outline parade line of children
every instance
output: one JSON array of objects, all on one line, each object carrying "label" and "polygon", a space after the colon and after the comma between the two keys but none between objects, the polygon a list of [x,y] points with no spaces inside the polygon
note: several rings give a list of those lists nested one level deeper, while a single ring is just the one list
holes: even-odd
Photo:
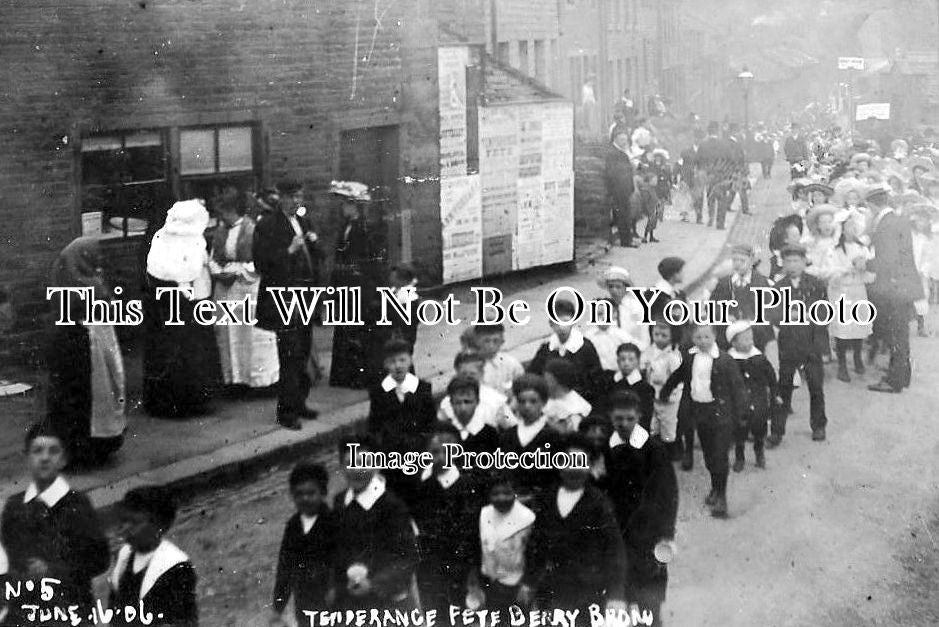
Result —
[{"label": "parade line of children", "polygon": [[[675,463],[688,472],[694,466],[694,435],[698,435],[712,489],[704,502],[716,518],[726,517],[730,448],[735,445],[734,472],[745,469],[745,442],[752,436],[756,467],[765,467],[764,444],[772,417],[774,436],[785,428],[778,407],[792,395],[761,351],[767,333],[747,322],[745,312],[727,326],[670,327],[660,316],[669,299],[682,299],[683,260],[671,256],[659,263],[661,297],[655,302],[656,325],[641,325],[642,311],[625,268],[610,267],[600,279],[614,315],[610,323],[579,330],[572,301],[557,300],[551,334],[526,366],[502,350],[505,330],[502,325],[475,326],[464,332],[445,397],[436,404],[430,384],[414,375],[411,342],[396,335],[382,347],[385,376],[371,392],[367,432],[341,441],[338,451],[347,489],[328,506],[328,473],[324,467],[301,462],[290,475],[289,488],[298,512],[287,522],[277,563],[270,624],[282,625],[289,605],[299,626],[323,610],[434,609],[444,618],[451,606],[507,611],[512,607],[535,610],[604,608],[647,619],[644,624],[661,625],[679,500]],[[37,588],[7,601],[7,625],[28,624],[30,607],[74,607],[85,615],[104,610],[92,602],[90,581],[110,567],[109,547],[87,498],[71,490],[60,473],[67,461],[61,437],[42,425],[29,432],[25,447],[33,483],[4,507],[0,537],[8,555],[8,582],[54,576],[58,580],[55,600],[41,599]],[[131,490],[119,506],[123,542],[110,575],[112,624],[196,625],[195,570],[185,554],[162,537],[174,522],[175,505],[162,487],[148,487]],[[563,452],[588,458],[587,468],[484,469],[445,465],[447,446],[456,444],[471,452]],[[416,474],[362,467],[349,455],[354,443],[360,453],[426,452],[433,463]],[[816,356],[794,350],[806,342],[779,334],[784,370],[805,369],[813,402],[813,428],[824,428],[824,405],[810,370]],[[148,622],[120,609],[142,604]]]}]

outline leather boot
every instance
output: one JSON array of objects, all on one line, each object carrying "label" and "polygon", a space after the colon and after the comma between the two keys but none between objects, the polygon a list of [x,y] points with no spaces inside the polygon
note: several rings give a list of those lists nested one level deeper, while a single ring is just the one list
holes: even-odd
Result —
[{"label": "leather boot", "polygon": [[757,467],[761,469],[766,467],[765,463],[764,444],[762,439],[756,439],[754,442],[755,463]]},{"label": "leather boot", "polygon": [[711,489],[704,502],[707,507],[713,507],[715,503],[718,496],[719,490],[719,485],[720,479],[717,475],[711,474]]},{"label": "leather boot", "polygon": [[735,446],[735,460],[733,464],[733,471],[738,473],[744,470],[745,462],[745,453],[743,444],[739,444]]},{"label": "leather boot", "polygon": [[718,478],[718,485],[717,494],[711,511],[712,517],[723,518],[727,518],[728,509],[726,495],[727,479],[726,475]]}]

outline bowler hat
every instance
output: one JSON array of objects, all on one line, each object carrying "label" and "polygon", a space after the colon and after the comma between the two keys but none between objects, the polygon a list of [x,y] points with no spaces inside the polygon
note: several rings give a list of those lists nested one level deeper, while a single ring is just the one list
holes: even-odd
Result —
[{"label": "bowler hat", "polygon": [[277,182],[275,187],[280,194],[289,195],[299,192],[302,188],[302,184],[297,180],[289,178],[285,178]]}]

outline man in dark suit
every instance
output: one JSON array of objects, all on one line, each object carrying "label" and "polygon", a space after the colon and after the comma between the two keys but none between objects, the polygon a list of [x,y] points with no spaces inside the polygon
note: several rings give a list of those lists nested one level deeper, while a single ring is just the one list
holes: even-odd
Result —
[{"label": "man in dark suit", "polygon": [[877,276],[869,288],[870,297],[877,309],[877,324],[879,334],[890,350],[889,368],[883,380],[868,387],[872,391],[898,393],[910,384],[911,373],[909,339],[909,324],[914,312],[913,302],[923,297],[923,290],[915,265],[912,246],[911,226],[907,218],[897,213],[890,205],[890,197],[886,187],[875,187],[866,193],[866,202],[874,215],[872,245],[876,255],[870,263],[870,269]]},{"label": "man in dark suit", "polygon": [[[320,254],[316,234],[304,220],[297,216],[297,211],[303,203],[304,197],[301,184],[291,180],[282,180],[277,185],[279,196],[279,211],[261,219],[256,227],[253,248],[253,256],[256,268],[261,276],[257,309],[257,319],[259,327],[276,332],[280,372],[279,394],[277,408],[277,422],[286,428],[298,431],[301,427],[300,418],[316,418],[317,412],[307,408],[305,403],[311,384],[306,368],[311,348],[311,321],[304,322],[295,307],[291,318],[285,322],[281,317],[273,296],[267,288],[311,287],[318,284]],[[289,303],[289,294],[283,293],[284,302]]]},{"label": "man in dark suit", "polygon": [[807,142],[800,132],[800,128],[798,123],[791,124],[791,134],[787,137],[783,147],[783,151],[786,159],[790,166],[791,179],[795,179],[806,175],[807,171],[807,164],[810,158]]},{"label": "man in dark suit", "polygon": [[696,223],[702,224],[703,196],[702,182],[698,162],[698,152],[700,144],[705,138],[704,132],[699,129],[695,129],[694,134],[693,144],[680,154],[681,165],[680,176],[681,183],[686,186],[691,197],[696,217]]},{"label": "man in dark suit", "polygon": [[629,136],[623,132],[615,137],[607,155],[605,165],[605,181],[609,200],[613,213],[613,219],[619,233],[620,245],[626,247],[635,247],[634,240],[637,235],[635,231],[636,227],[636,212],[630,205],[630,199],[634,191],[634,173],[631,161],[627,152],[629,148]]},{"label": "man in dark suit", "polygon": [[749,215],[749,200],[748,196],[749,180],[749,170],[748,157],[744,143],[745,137],[737,123],[732,123],[727,138],[733,159],[734,176],[733,190],[730,195],[732,199],[735,192],[740,196],[741,212],[745,215]]},{"label": "man in dark suit", "polygon": [[720,230],[725,229],[725,219],[732,200],[732,189],[734,177],[734,170],[733,157],[729,143],[726,139],[719,137],[720,125],[716,122],[711,122],[708,127],[708,136],[698,149],[698,165],[706,172],[707,180],[708,227],[714,225],[716,208],[716,228]]}]

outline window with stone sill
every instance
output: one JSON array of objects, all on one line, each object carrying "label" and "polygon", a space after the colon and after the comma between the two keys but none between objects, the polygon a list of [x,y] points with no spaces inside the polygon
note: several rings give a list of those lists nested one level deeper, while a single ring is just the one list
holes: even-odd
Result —
[{"label": "window with stone sill", "polygon": [[256,186],[255,127],[251,125],[227,125],[213,127],[181,128],[179,132],[179,157],[180,195],[185,198],[202,198],[211,211],[213,201],[226,187],[235,187],[241,192],[253,191]]},{"label": "window with stone sill", "polygon": [[86,235],[100,235],[108,237],[124,237],[143,233],[157,206],[166,202],[169,192],[167,165],[166,132],[162,128],[127,132],[95,134],[82,138],[80,166],[82,183],[81,197],[82,233]]}]

